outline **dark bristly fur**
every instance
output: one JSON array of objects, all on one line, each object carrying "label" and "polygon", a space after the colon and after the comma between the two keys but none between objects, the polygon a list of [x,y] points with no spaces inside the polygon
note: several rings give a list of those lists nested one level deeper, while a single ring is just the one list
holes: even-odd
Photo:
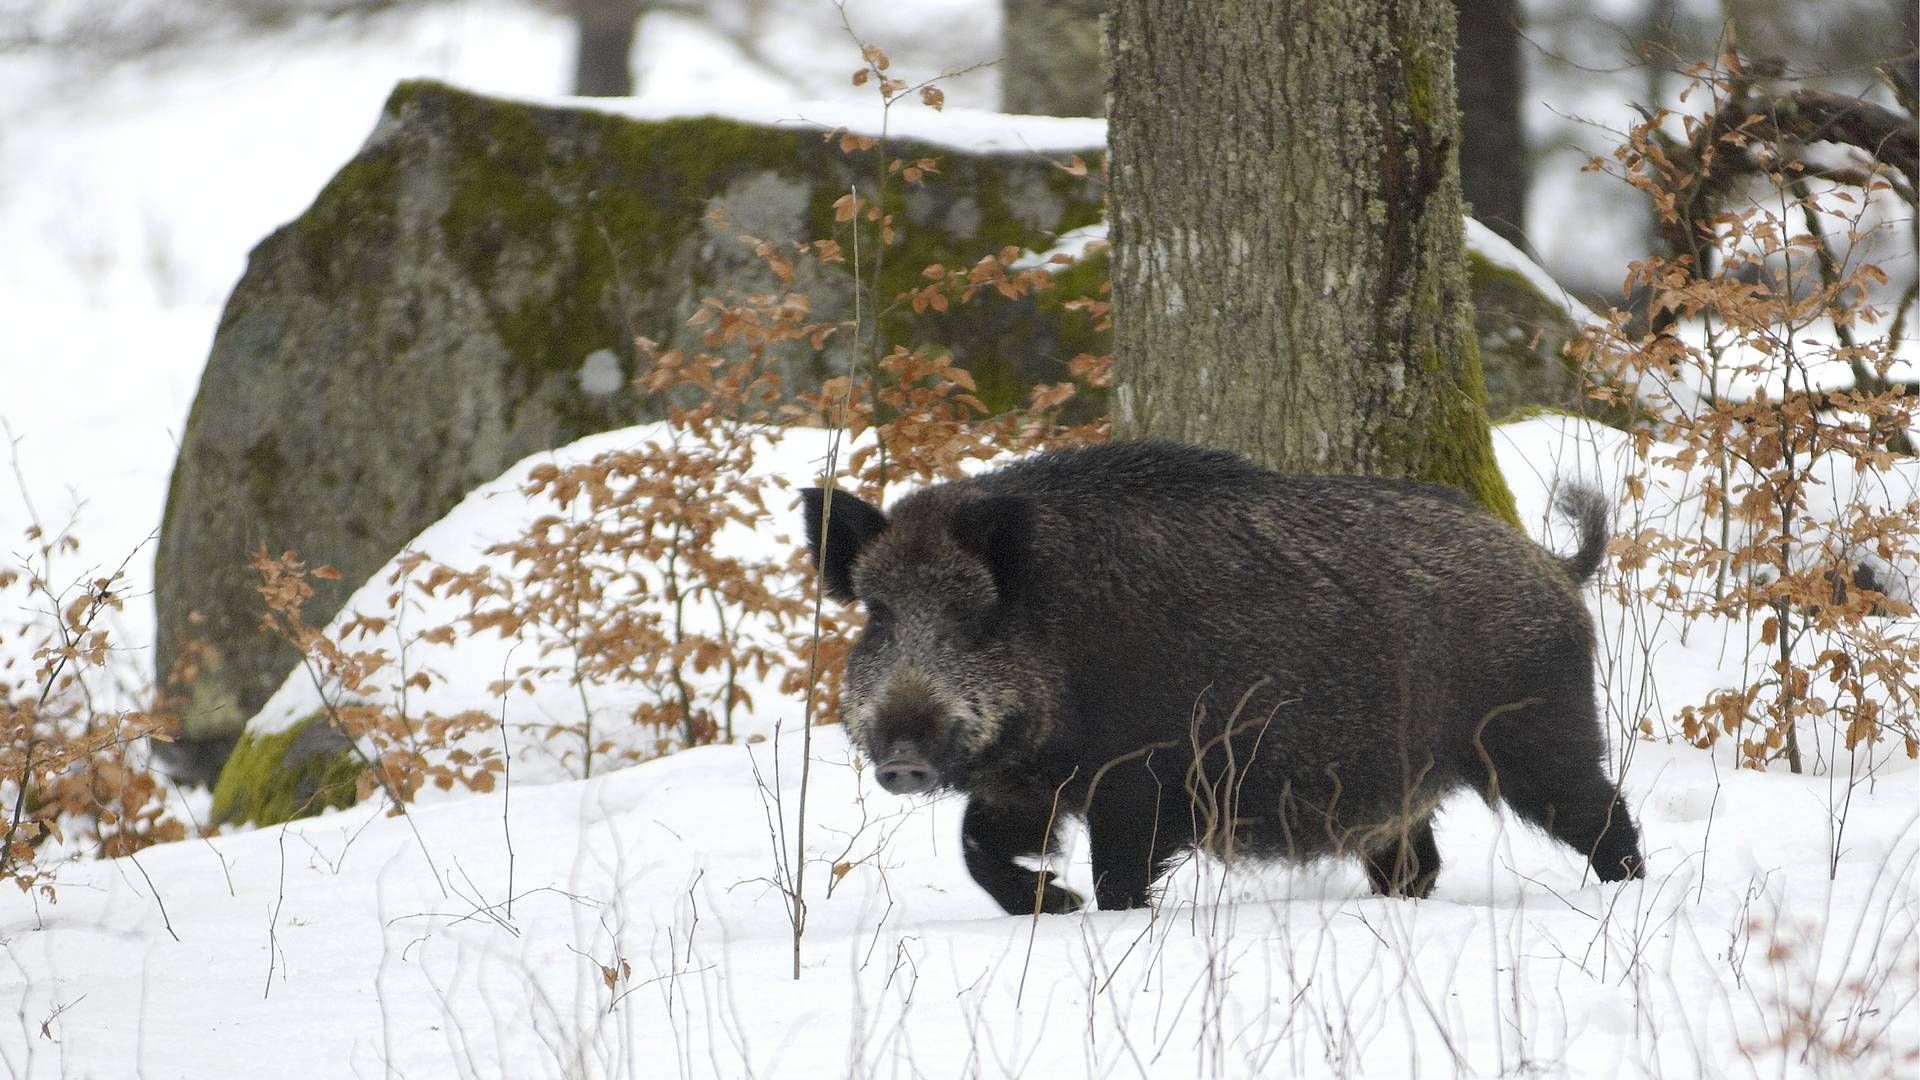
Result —
[{"label": "dark bristly fur", "polygon": [[1338,854],[1361,858],[1377,893],[1426,896],[1440,867],[1430,819],[1441,798],[1463,786],[1499,800],[1587,857],[1601,881],[1641,875],[1638,832],[1601,765],[1606,750],[1593,696],[1593,632],[1578,590],[1603,557],[1606,510],[1595,492],[1565,492],[1559,506],[1581,529],[1577,554],[1557,558],[1452,489],[1411,482],[1273,474],[1229,453],[1145,441],[1043,454],[980,477],[935,486],[902,498],[889,514],[838,491],[822,546],[818,489],[805,498],[809,543],[832,594],[864,603],[870,620],[849,661],[844,719],[884,787],[903,794],[945,787],[968,795],[962,842],[970,873],[1008,912],[1073,910],[1081,898],[1015,860],[1047,851],[1059,816],[1085,818],[1101,908],[1143,906],[1165,864],[1188,848],[1302,860]]}]

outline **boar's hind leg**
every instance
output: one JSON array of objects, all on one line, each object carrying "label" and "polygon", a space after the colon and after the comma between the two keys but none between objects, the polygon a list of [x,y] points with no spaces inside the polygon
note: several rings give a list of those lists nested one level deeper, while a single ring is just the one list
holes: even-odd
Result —
[{"label": "boar's hind leg", "polygon": [[1052,849],[1053,807],[1048,802],[1032,806],[1010,806],[975,798],[970,799],[963,819],[962,842],[966,865],[973,879],[1010,914],[1063,913],[1080,909],[1083,902],[1078,895],[1056,884],[1052,872],[1031,870],[1016,863],[1015,858],[1041,856]]},{"label": "boar's hind leg", "polygon": [[1619,792],[1599,764],[1606,751],[1587,687],[1560,700],[1568,715],[1552,716],[1541,706],[1518,709],[1488,722],[1483,741],[1492,790],[1522,818],[1537,825],[1587,858],[1599,880],[1609,882],[1644,876],[1638,831]]},{"label": "boar's hind leg", "polygon": [[1425,898],[1432,892],[1440,867],[1440,858],[1433,832],[1431,816],[1402,829],[1398,836],[1365,854],[1363,860],[1373,891],[1378,895]]},{"label": "boar's hind leg", "polygon": [[1587,857],[1597,878],[1605,883],[1645,877],[1645,873],[1637,828],[1615,786],[1596,768],[1592,777],[1581,784],[1578,791],[1565,794],[1546,812],[1552,817],[1547,827],[1552,834]]},{"label": "boar's hind leg", "polygon": [[1588,858],[1596,877],[1606,883],[1644,876],[1637,829],[1622,798],[1596,765],[1591,776],[1544,791],[1531,784],[1502,785],[1502,795],[1521,817],[1539,825],[1555,837]]}]

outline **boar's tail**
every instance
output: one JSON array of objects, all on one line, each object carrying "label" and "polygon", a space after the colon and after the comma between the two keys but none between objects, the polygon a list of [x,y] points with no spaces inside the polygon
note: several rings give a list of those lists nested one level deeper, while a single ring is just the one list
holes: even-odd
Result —
[{"label": "boar's tail", "polygon": [[1556,508],[1578,525],[1580,539],[1579,548],[1573,555],[1561,557],[1561,562],[1576,583],[1583,583],[1595,573],[1603,558],[1608,537],[1608,509],[1606,497],[1598,489],[1579,486],[1562,487],[1556,498]]}]

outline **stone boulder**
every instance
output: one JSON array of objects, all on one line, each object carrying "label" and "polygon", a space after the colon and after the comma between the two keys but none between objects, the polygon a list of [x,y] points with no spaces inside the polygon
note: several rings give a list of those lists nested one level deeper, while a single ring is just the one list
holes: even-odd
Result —
[{"label": "stone boulder", "polygon": [[1489,416],[1497,420],[1524,410],[1548,408],[1612,421],[1586,398],[1586,378],[1565,355],[1565,348],[1587,326],[1602,325],[1601,320],[1554,282],[1547,273],[1512,244],[1476,220],[1468,219],[1466,226],[1467,262]]},{"label": "stone boulder", "polygon": [[[854,185],[870,190],[875,154],[848,155],[816,125],[699,117],[641,119],[574,103],[540,105],[486,98],[430,81],[398,85],[370,139],[301,216],[258,244],[223,313],[173,473],[157,554],[158,673],[184,723],[171,766],[187,778],[210,779],[244,725],[298,660],[292,649],[259,629],[264,610],[247,557],[260,548],[338,567],[340,580],[319,583],[304,617],[323,625],[358,584],[474,487],[530,453],[658,415],[657,405],[631,388],[637,335],[674,347],[698,346],[688,320],[703,298],[772,290],[774,277],[710,212],[720,209],[734,229],[781,242],[834,236],[834,203]],[[1100,216],[1099,188],[1053,167],[1062,147],[961,149],[895,137],[889,157],[938,157],[941,172],[889,202],[901,237],[887,252],[883,296],[917,283],[928,263],[969,261],[1009,245],[1037,250]],[[968,306],[944,315],[897,314],[881,327],[888,339],[944,342],[975,375],[989,404],[1008,405],[1035,382],[1062,379],[1065,360],[1097,344],[1084,314],[1060,309],[1060,296],[1037,303]],[[852,311],[846,268],[802,268],[799,283],[818,314]],[[833,358],[801,350],[781,359],[791,386],[816,382]],[[1100,126],[1086,121],[1065,136],[1087,158],[1099,154]]]}]

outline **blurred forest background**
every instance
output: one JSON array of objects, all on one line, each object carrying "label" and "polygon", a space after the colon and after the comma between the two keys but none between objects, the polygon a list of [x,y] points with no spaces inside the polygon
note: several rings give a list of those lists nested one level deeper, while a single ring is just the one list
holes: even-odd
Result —
[{"label": "blurred forest background", "polygon": [[[37,209],[19,205],[36,157],[63,126],[120,92],[189,68],[241,90],[259,64],[287,67],[312,50],[383,53],[409,41],[438,53],[475,89],[525,93],[669,96],[697,105],[703,95],[758,95],[803,100],[849,96],[850,46],[841,20],[889,51],[903,70],[933,72],[989,64],[948,88],[954,105],[1067,115],[1098,114],[1100,82],[1084,69],[1098,63],[1099,0],[848,0],[441,0],[3,0],[0,14],[0,230],[57,229],[65,235],[60,274],[101,300],[130,267],[160,297],[223,291],[231,280],[202,280],[173,253],[193,226],[161,198],[144,198],[109,176],[76,177],[61,186],[70,202]],[[1781,78],[1847,95],[1887,99],[1879,69],[1915,81],[1915,5],[1898,0],[1603,0],[1460,0],[1459,81],[1468,134],[1462,157],[1467,194],[1481,220],[1534,253],[1570,288],[1593,299],[1615,299],[1624,265],[1657,249],[1656,229],[1644,199],[1617,181],[1580,170],[1588,158],[1617,144],[1639,108],[1672,103],[1686,84],[1681,72],[1734,46]],[[455,60],[483,22],[524,22],[523,51],[471,68]],[[145,223],[115,236],[87,211],[104,203]],[[244,176],[209,177],[212,186],[247,181]]]}]

